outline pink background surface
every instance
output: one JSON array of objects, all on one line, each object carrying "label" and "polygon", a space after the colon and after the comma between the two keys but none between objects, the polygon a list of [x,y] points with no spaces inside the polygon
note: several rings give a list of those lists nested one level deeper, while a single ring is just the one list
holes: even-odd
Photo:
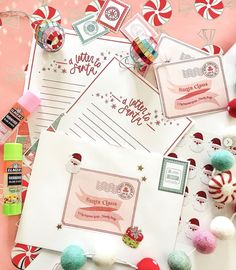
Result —
[{"label": "pink background surface", "polygon": [[[11,17],[9,18],[2,18],[2,26],[0,26],[0,117],[13,104],[22,93],[24,82],[24,70],[28,60],[32,35],[32,31],[29,23],[26,18],[21,18]],[[230,30],[236,25],[236,18],[235,14],[236,8],[236,0],[229,0],[223,1],[225,6],[223,14],[215,20],[209,21],[201,17],[196,11],[194,7],[194,0],[170,0],[173,11],[170,21],[162,27],[154,28],[159,32],[166,32],[166,33],[200,48],[207,44],[197,35],[201,29],[216,29],[216,33],[213,42],[214,44],[219,45],[226,51],[235,43],[236,38]],[[0,237],[1,241],[0,250],[0,269],[9,270],[15,269],[12,265],[10,259],[10,251],[13,246],[16,228],[17,217],[3,217],[0,213]],[[83,13],[90,0],[49,0],[48,4],[60,10],[62,17],[62,25],[67,28],[71,28],[71,23],[84,15]],[[41,5],[41,1],[31,0],[17,0],[13,1],[5,0],[0,0],[0,11],[13,10],[20,10],[31,14],[35,9]],[[125,21],[137,12],[140,12],[145,0],[126,0],[125,2],[131,4],[131,11]],[[3,162],[0,162],[1,167]],[[2,154],[0,157],[2,161]],[[2,182],[2,176],[0,181]]]}]

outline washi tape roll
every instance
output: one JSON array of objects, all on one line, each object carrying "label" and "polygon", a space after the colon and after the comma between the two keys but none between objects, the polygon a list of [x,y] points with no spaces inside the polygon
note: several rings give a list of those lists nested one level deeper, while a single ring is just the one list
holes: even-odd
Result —
[{"label": "washi tape roll", "polygon": [[199,15],[208,20],[213,20],[217,18],[221,15],[222,15],[224,8],[224,4],[222,0],[195,0],[195,8]]},{"label": "washi tape roll", "polygon": [[209,45],[205,45],[202,49],[202,50],[207,52],[211,55],[223,55],[224,53],[223,49],[219,46],[215,45],[207,44]]},{"label": "washi tape roll", "polygon": [[159,26],[164,24],[168,22],[172,15],[172,8],[169,2],[165,0],[150,0],[146,2],[143,7],[142,12],[144,18],[150,25],[155,26]]},{"label": "washi tape roll", "polygon": [[40,253],[41,248],[36,247],[22,244],[17,243],[12,250],[11,255],[12,263],[19,269],[23,270],[27,268],[30,264]]},{"label": "washi tape roll", "polygon": [[88,15],[100,12],[102,8],[102,7],[105,2],[104,0],[93,0],[93,2],[92,0],[86,8],[85,11],[86,15]]},{"label": "washi tape roll", "polygon": [[236,179],[232,177],[232,173],[230,171],[226,171],[215,176],[209,181],[208,188],[209,194],[212,198],[213,200],[217,202],[226,204],[231,202],[235,200],[236,196]]},{"label": "washi tape roll", "polygon": [[59,24],[61,23],[61,17],[59,11],[52,7],[45,5],[43,5],[35,11],[31,17],[31,21],[32,21],[31,25],[33,29],[36,29],[34,28],[45,20],[50,20]]}]

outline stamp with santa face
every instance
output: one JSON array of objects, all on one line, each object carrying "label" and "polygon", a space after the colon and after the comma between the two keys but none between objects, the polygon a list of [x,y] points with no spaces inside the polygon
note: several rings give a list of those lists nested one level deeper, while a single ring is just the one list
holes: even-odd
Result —
[{"label": "stamp with santa face", "polygon": [[123,235],[127,228],[133,225],[138,197],[139,192],[140,182],[138,179],[104,172],[81,168],[78,174],[72,174],[63,213],[62,222],[65,226],[82,228],[88,230],[99,231],[111,234]]},{"label": "stamp with santa face", "polygon": [[193,152],[198,153],[202,152],[204,149],[204,138],[202,133],[200,132],[195,132],[194,134],[190,136],[191,142],[190,140],[189,147]]},{"label": "stamp with santa face", "polygon": [[187,180],[189,168],[189,162],[180,160],[178,160],[175,158],[164,157],[163,159],[160,177],[159,185],[158,189],[162,191],[170,192],[178,194],[182,194],[184,193],[185,185]]},{"label": "stamp with santa face", "polygon": [[206,209],[208,205],[208,197],[206,193],[207,192],[200,190],[202,191],[198,191],[194,196],[194,200],[192,202],[194,209],[200,212],[204,212]]},{"label": "stamp with santa face", "polygon": [[121,27],[121,31],[131,42],[136,38],[138,37],[141,38],[156,37],[157,35],[157,34],[154,30],[144,19],[141,15],[137,13],[125,24]]},{"label": "stamp with santa face", "polygon": [[80,170],[80,164],[82,160],[82,156],[78,153],[73,153],[70,157],[69,161],[67,162],[66,167],[67,172],[71,173],[72,174],[77,174]]},{"label": "stamp with santa face", "polygon": [[192,239],[194,234],[200,227],[200,223],[198,218],[193,217],[186,221],[185,232],[186,237],[190,239]]},{"label": "stamp with santa face", "polygon": [[75,31],[79,37],[82,43],[82,44],[86,44],[108,33],[109,33],[109,29],[97,23],[96,18],[97,18],[96,14],[94,15],[89,15],[84,18],[72,23],[72,26]]},{"label": "stamp with santa face", "polygon": [[208,185],[210,180],[211,180],[213,173],[214,168],[213,167],[211,164],[208,164],[204,165],[200,174],[200,180],[203,184]]},{"label": "stamp with santa face", "polygon": [[130,9],[130,5],[126,4],[119,0],[107,0],[104,4],[101,10],[98,15],[97,22],[107,28],[114,32],[118,32],[122,24]]}]

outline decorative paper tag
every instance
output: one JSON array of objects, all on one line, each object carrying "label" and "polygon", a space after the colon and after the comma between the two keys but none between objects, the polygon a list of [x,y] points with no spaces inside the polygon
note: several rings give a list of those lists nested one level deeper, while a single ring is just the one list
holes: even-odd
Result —
[{"label": "decorative paper tag", "polygon": [[95,15],[89,15],[84,18],[73,23],[72,26],[75,31],[78,35],[82,43],[85,44],[91,41],[108,33],[109,33],[109,29],[97,23],[96,20],[97,16]]},{"label": "decorative paper tag", "polygon": [[130,41],[133,41],[136,37],[145,38],[153,36],[153,37],[157,36],[157,34],[154,30],[144,19],[141,15],[137,13],[124,25],[122,26],[121,31]]},{"label": "decorative paper tag", "polygon": [[122,235],[129,225],[133,226],[133,223],[138,195],[140,183],[138,179],[131,178],[102,172],[85,169],[81,169],[78,174],[72,174],[63,216],[63,224],[68,226],[85,228],[87,229]]},{"label": "decorative paper tag", "polygon": [[185,188],[185,184],[188,176],[188,168],[189,166],[188,162],[183,161],[172,158],[163,158],[163,160],[160,178],[158,190],[165,191],[179,194],[183,194]]},{"label": "decorative paper tag", "polygon": [[106,27],[115,32],[118,32],[122,23],[129,11],[130,7],[129,5],[118,0],[107,0],[103,6],[98,16],[97,21],[99,23]]},{"label": "decorative paper tag", "polygon": [[222,110],[226,108],[228,103],[228,95],[224,72],[221,57],[219,56],[211,56],[202,58],[167,64],[157,67],[155,71],[162,99],[164,112],[167,118],[181,117],[183,116],[199,114]]}]

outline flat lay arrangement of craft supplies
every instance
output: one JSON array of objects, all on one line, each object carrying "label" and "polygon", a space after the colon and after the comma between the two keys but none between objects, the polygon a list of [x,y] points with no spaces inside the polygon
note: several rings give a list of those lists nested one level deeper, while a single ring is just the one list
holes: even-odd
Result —
[{"label": "flat lay arrangement of craft supplies", "polygon": [[0,196],[2,207],[0,215],[0,269],[40,270],[118,269],[163,270],[235,269],[236,183],[236,77],[236,50],[233,31],[227,31],[235,22],[236,2],[219,0],[117,0],[29,1],[21,2],[1,0],[0,5],[0,94],[1,98],[0,115],[1,180]]}]

